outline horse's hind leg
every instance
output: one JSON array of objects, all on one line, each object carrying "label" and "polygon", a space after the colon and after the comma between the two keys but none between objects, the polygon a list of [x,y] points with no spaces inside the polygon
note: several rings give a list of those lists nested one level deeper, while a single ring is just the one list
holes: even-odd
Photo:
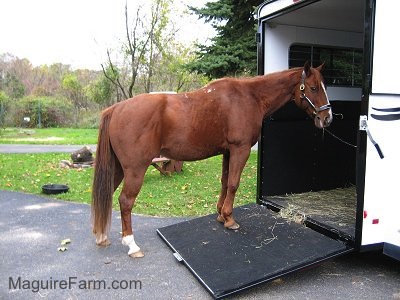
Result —
[{"label": "horse's hind leg", "polygon": [[137,196],[141,188],[146,170],[146,168],[142,168],[138,170],[127,169],[129,170],[124,170],[124,182],[123,187],[121,193],[119,197],[119,201],[121,213],[122,231],[122,244],[130,247],[129,248],[128,255],[132,257],[143,257],[144,254],[136,243],[134,237],[132,229],[131,211],[134,204]]},{"label": "horse's hind leg", "polygon": [[230,150],[229,169],[227,191],[223,206],[221,211],[221,215],[225,222],[224,226],[229,229],[238,229],[240,224],[237,224],[232,215],[233,207],[234,200],[236,192],[239,186],[241,174],[248,158],[250,153],[250,147],[235,147]]},{"label": "horse's hind leg", "polygon": [[124,174],[120,163],[117,159],[115,163],[114,180],[114,192],[115,192],[121,183],[124,177]]},{"label": "horse's hind leg", "polygon": [[217,203],[217,209],[218,215],[217,220],[222,223],[226,222],[225,221],[221,214],[222,207],[223,207],[227,192],[228,177],[229,169],[229,156],[230,158],[229,152],[223,154],[222,170],[221,183],[221,189],[218,202]]}]

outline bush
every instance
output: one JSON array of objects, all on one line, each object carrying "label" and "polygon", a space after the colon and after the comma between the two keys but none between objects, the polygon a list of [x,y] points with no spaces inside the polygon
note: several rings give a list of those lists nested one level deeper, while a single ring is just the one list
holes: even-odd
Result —
[{"label": "bush", "polygon": [[94,129],[99,127],[100,116],[101,110],[97,109],[92,108],[94,109],[82,110],[80,112],[78,121],[75,127],[82,128]]},{"label": "bush", "polygon": [[[41,127],[45,128],[50,127],[60,127],[71,126],[73,123],[74,108],[71,102],[64,98],[40,96],[28,96],[16,101],[10,108],[9,112],[13,125],[19,127],[39,127],[39,117]],[[24,121],[24,118],[29,118],[29,121]]]}]

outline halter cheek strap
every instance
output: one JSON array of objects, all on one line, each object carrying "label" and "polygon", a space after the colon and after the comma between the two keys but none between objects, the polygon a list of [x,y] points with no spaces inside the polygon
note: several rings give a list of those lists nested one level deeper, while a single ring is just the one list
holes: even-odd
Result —
[{"label": "halter cheek strap", "polygon": [[301,99],[305,99],[310,106],[313,110],[314,115],[315,115],[321,111],[326,110],[331,108],[331,106],[329,102],[326,104],[319,107],[316,107],[312,102],[307,96],[305,93],[305,81],[306,75],[304,70],[303,70],[301,79],[300,90],[301,93],[300,96]]}]

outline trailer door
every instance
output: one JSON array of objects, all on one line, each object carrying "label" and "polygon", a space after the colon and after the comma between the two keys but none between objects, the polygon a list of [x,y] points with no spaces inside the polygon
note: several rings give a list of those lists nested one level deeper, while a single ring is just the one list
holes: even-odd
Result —
[{"label": "trailer door", "polygon": [[373,141],[379,144],[383,157],[379,156],[370,138],[367,142],[365,173],[365,183],[363,207],[363,220],[361,246],[366,248],[372,245],[383,245],[384,253],[400,260],[400,220],[398,216],[400,210],[398,170],[400,163],[400,142],[399,138],[400,126],[400,88],[397,72],[400,68],[400,61],[397,57],[400,41],[389,33],[393,30],[393,23],[387,20],[396,20],[400,7],[400,1],[390,1],[390,5],[387,1],[377,0],[372,2],[375,13],[371,36],[372,52],[371,60],[372,81],[370,93],[368,99],[368,116],[361,116],[366,122]]}]

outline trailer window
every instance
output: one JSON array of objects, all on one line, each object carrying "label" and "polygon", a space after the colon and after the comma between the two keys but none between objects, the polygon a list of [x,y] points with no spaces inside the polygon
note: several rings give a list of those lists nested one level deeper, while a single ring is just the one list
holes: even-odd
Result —
[{"label": "trailer window", "polygon": [[362,83],[361,71],[362,57],[362,50],[358,49],[353,49],[335,48],[307,45],[292,45],[289,50],[289,68],[300,67],[308,60],[314,66],[318,66],[325,61],[325,66],[323,70],[323,76],[327,85],[340,86],[360,87]]}]

